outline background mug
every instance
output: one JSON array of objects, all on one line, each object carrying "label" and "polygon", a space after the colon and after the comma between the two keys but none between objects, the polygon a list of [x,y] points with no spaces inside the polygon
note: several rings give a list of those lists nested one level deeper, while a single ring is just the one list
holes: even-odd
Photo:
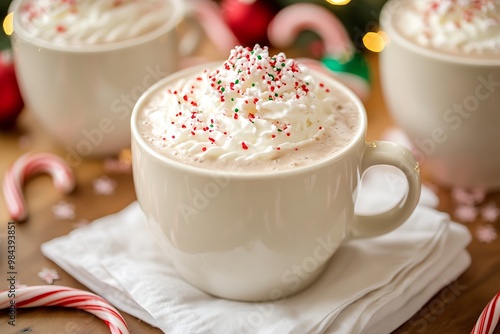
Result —
[{"label": "background mug", "polygon": [[405,37],[395,26],[393,20],[400,15],[402,1],[388,1],[383,8],[380,17],[381,28],[389,35],[390,42],[380,55],[380,73],[383,93],[390,112],[396,122],[408,136],[414,147],[414,153],[419,161],[424,172],[441,185],[450,187],[457,186],[469,188],[478,187],[488,189],[500,189],[500,158],[498,147],[500,136],[498,129],[500,122],[500,57],[469,57],[449,54],[421,46]]},{"label": "background mug", "polygon": [[[272,300],[284,297],[300,291],[312,283],[322,272],[330,258],[341,244],[347,240],[374,236],[389,232],[404,222],[414,210],[420,196],[420,179],[418,165],[409,150],[396,144],[387,142],[365,142],[367,120],[363,105],[353,93],[332,78],[316,73],[319,78],[336,90],[346,94],[356,107],[360,123],[353,140],[339,151],[309,165],[271,172],[230,172],[200,168],[173,161],[155,151],[142,136],[138,128],[140,112],[151,97],[170,83],[196,74],[207,66],[202,66],[184,70],[165,78],[146,91],[134,108],[132,116],[132,147],[134,183],[138,200],[159,243],[165,252],[165,260],[171,262],[182,277],[196,287],[212,295],[230,299],[248,301]],[[399,168],[405,175],[409,185],[406,194],[395,207],[386,212],[369,216],[356,216],[354,209],[360,177],[369,167],[378,164],[387,164]],[[306,275],[300,277],[293,273],[294,266],[301,266]]]},{"label": "background mug", "polygon": [[[10,11],[14,13],[14,31],[12,38],[16,72],[21,92],[27,106],[40,123],[65,150],[65,158],[73,166],[79,164],[82,158],[114,154],[125,148],[130,148],[130,115],[135,102],[146,89],[162,78],[178,69],[179,61],[179,37],[178,26],[181,21],[191,23],[185,20],[186,12],[183,0],[165,0],[170,8],[169,15],[161,26],[149,32],[130,38],[119,41],[86,45],[74,45],[47,41],[30,35],[20,21],[20,12],[29,1],[15,0],[11,5]],[[194,38],[192,32],[189,37]]]}]

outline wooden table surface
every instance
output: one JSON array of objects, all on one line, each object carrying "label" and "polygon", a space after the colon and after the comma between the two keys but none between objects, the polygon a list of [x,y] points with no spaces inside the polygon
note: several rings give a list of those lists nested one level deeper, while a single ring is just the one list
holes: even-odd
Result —
[{"label": "wooden table surface", "polygon": [[[90,221],[120,210],[135,200],[135,196],[131,173],[106,170],[103,160],[86,160],[74,169],[77,180],[77,190],[66,197],[55,190],[48,176],[35,177],[26,185],[25,192],[31,217],[27,222],[16,225],[16,253],[17,279],[21,284],[32,285],[46,284],[36,275],[44,267],[56,269],[60,276],[55,284],[85,289],[86,288],[41,254],[40,245],[44,242],[66,234],[75,228],[75,224],[82,220]],[[453,289],[456,298],[443,300],[439,292],[416,314],[394,333],[469,333],[484,307],[500,289],[500,238],[488,243],[479,241],[475,234],[479,227],[489,224],[498,232],[499,221],[487,222],[479,216],[475,221],[466,224],[474,236],[468,248],[472,258],[472,264],[457,280],[443,289]],[[109,333],[103,321],[80,310],[55,308],[17,309],[16,327],[9,326],[7,310],[0,311],[0,333]],[[37,124],[29,110],[24,110],[20,117],[17,130],[0,134],[0,175],[4,174],[10,164],[22,154],[29,151],[40,152],[53,152],[63,157],[65,152],[52,143],[48,136]],[[371,54],[369,60],[373,75],[373,87],[371,95],[365,103],[369,120],[368,140],[381,139],[385,131],[393,126],[381,94],[377,69],[377,55]],[[0,291],[7,287],[6,249],[7,225],[9,218],[6,211],[3,198],[0,194],[0,237],[1,257]],[[118,183],[113,195],[95,195],[91,180],[106,175]],[[62,200],[72,203],[75,207],[76,217],[70,220],[56,220],[52,211],[52,206]],[[123,314],[132,333],[160,333],[160,331],[131,316]],[[456,205],[452,199],[450,190],[437,188],[440,201],[439,209],[453,215]],[[486,200],[500,204],[500,194],[489,194]],[[422,165],[423,177],[427,181],[425,165]],[[500,333],[498,328],[495,333]]]}]

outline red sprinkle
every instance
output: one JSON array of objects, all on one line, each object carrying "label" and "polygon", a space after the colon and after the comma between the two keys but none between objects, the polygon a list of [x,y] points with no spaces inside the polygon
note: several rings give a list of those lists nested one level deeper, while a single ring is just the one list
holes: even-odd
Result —
[{"label": "red sprinkle", "polygon": [[204,152],[208,149],[205,147],[203,147],[202,150]]},{"label": "red sprinkle", "polygon": [[243,149],[246,150],[248,149],[248,147],[245,142],[241,142],[243,143],[241,144]]}]

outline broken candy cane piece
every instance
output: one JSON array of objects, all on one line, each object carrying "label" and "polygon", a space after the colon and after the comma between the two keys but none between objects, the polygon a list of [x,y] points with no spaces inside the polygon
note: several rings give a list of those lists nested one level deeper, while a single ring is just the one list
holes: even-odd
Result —
[{"label": "broken candy cane piece", "polygon": [[54,286],[30,286],[16,289],[15,299],[9,298],[10,291],[0,291],[0,309],[6,309],[10,307],[12,299],[14,300],[16,308],[24,308],[44,306],[54,306],[80,309],[93,314],[105,322],[108,326],[112,334],[129,334],[129,329],[124,319],[116,309],[103,298],[93,293],[86,291],[63,286]]},{"label": "broken candy cane piece", "polygon": [[65,161],[59,157],[55,155],[47,153],[27,153],[18,158],[8,170],[4,176],[3,191],[7,206],[7,210],[11,218],[18,222],[27,220],[28,216],[28,212],[26,203],[23,192],[24,185],[31,176],[42,173],[48,173],[53,179],[55,188],[65,194],[69,193],[75,188],[75,179],[72,171]]}]

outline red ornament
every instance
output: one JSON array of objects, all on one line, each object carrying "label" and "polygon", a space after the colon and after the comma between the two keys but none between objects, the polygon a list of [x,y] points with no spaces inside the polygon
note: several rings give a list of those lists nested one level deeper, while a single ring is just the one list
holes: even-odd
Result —
[{"label": "red ornament", "polygon": [[278,9],[273,2],[264,0],[223,0],[221,4],[223,19],[236,36],[242,45],[252,47],[256,44],[265,45],[269,45],[269,41],[267,37],[267,29],[269,24],[278,11]]},{"label": "red ornament", "polygon": [[0,129],[3,130],[10,128],[14,125],[17,118],[24,107],[23,99],[19,90],[14,68],[14,65],[9,51],[0,51]]}]

